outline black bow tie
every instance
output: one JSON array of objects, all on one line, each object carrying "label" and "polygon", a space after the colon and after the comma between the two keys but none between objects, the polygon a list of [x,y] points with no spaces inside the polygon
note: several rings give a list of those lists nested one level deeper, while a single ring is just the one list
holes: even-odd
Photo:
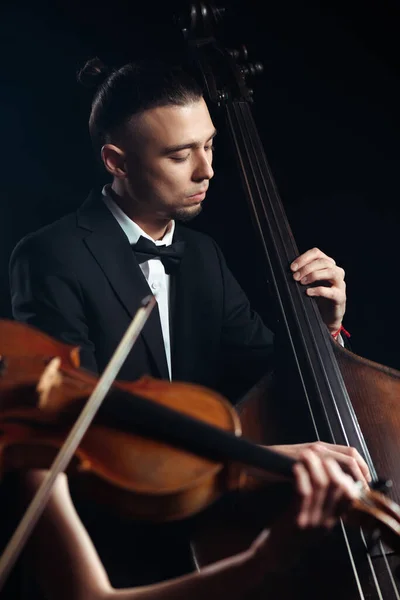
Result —
[{"label": "black bow tie", "polygon": [[162,245],[157,246],[155,243],[148,239],[141,236],[136,244],[132,244],[132,248],[139,263],[140,264],[156,257],[160,259],[163,264],[167,274],[171,274],[178,266],[183,256],[185,243],[182,241],[177,241],[168,246]]}]

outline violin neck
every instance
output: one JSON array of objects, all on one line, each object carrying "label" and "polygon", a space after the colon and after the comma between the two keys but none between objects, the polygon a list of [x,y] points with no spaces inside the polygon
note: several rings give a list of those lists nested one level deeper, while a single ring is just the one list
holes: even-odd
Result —
[{"label": "violin neck", "polygon": [[202,457],[218,462],[234,461],[250,467],[292,478],[292,468],[295,462],[293,459],[255,444],[232,433],[210,425],[200,420],[183,414],[154,401],[142,398],[120,389],[115,388],[104,401],[98,413],[99,418],[105,420],[108,424],[126,432],[138,434],[145,437],[150,437],[192,452]]}]

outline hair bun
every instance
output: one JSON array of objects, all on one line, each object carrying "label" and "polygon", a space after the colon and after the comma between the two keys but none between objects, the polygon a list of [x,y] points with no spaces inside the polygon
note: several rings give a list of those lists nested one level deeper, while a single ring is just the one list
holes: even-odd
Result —
[{"label": "hair bun", "polygon": [[111,69],[104,64],[98,57],[89,60],[78,73],[77,76],[78,82],[81,83],[84,87],[91,88],[95,88],[99,86],[103,83],[110,73]]}]

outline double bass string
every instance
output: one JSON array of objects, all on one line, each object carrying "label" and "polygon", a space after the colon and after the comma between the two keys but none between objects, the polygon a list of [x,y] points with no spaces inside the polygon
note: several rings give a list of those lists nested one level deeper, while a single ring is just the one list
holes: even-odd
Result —
[{"label": "double bass string", "polygon": [[[269,200],[272,192],[277,198],[277,193],[273,179],[270,173],[263,153],[263,149],[258,137],[248,105],[244,102],[235,102],[231,111],[231,106],[226,106],[226,113],[229,129],[236,149],[242,175],[253,213],[253,217],[258,227],[266,256],[270,263],[262,227],[258,204],[261,204],[261,209],[268,224],[271,222],[266,218],[266,209],[263,199],[266,195]],[[352,569],[360,599],[365,600],[360,577],[344,524],[341,522],[342,532]],[[304,390],[317,439],[321,439],[308,395],[304,379],[301,374],[301,369],[293,341],[290,335],[290,330],[286,321],[291,344]],[[378,597],[383,600],[382,592],[371,557],[368,554],[368,564]],[[396,598],[400,599],[391,569],[383,551],[385,566]],[[275,288],[278,292],[278,301],[281,307],[282,316],[286,320],[286,316],[276,283],[274,271],[270,269],[271,277],[274,281]],[[264,157],[267,179],[273,190],[269,190],[260,159]],[[277,234],[282,235],[278,227],[274,227],[275,231],[271,231],[271,235]],[[272,201],[270,203],[276,222],[277,218]],[[235,133],[238,128],[240,132],[241,140]],[[348,446],[348,439],[345,431],[343,431]],[[260,200],[256,203],[257,192]],[[238,127],[234,128],[233,119]],[[332,438],[335,442],[335,437],[332,431]],[[287,256],[289,263],[291,257]],[[259,185],[262,181],[262,189]]]},{"label": "double bass string", "polygon": [[[299,253],[271,173],[248,106],[242,105],[243,120],[251,134],[248,138],[258,165],[266,194],[259,191],[260,207],[274,243],[276,259],[279,264],[281,281],[286,291],[286,297],[302,341],[302,351],[307,359],[307,365],[313,377],[313,383],[318,391],[318,398],[322,399],[321,406],[324,410],[331,438],[337,443],[343,443],[348,446],[355,446],[364,457],[374,480],[378,481],[378,476],[356,416],[333,351],[331,339],[321,318],[315,302],[308,302],[302,289],[287,277],[288,265]],[[286,320],[286,332],[292,341],[292,335]],[[331,406],[322,400],[329,397]],[[275,216],[272,224],[268,214]],[[303,384],[304,392],[310,405],[307,393]],[[286,317],[282,301],[281,310]],[[287,255],[283,264],[282,255]],[[297,368],[301,376],[301,367]],[[314,359],[310,354],[314,351]],[[336,436],[334,421],[336,421]],[[294,346],[293,353],[297,354]]]},{"label": "double bass string", "polygon": [[[252,167],[255,161],[264,185],[264,190],[269,201],[269,209],[273,212],[276,222],[277,218],[275,210],[276,206],[281,209],[277,190],[260,142],[248,104],[241,103],[239,107],[242,109],[242,120],[237,114],[237,119],[239,123],[242,121],[246,123],[246,130],[252,133],[246,137],[250,142],[252,152],[250,153],[244,135],[243,138],[248,156],[253,156],[256,161],[248,160]],[[382,542],[378,542],[380,551],[390,583],[397,600],[400,600],[400,595],[396,583],[394,575],[388,561]],[[341,521],[342,530],[358,587],[363,596],[360,585],[360,581],[353,555],[343,521]],[[368,563],[379,598],[383,599],[382,592],[370,554],[366,552]],[[310,402],[308,403],[318,440],[320,437]],[[261,194],[258,187],[261,201],[260,205],[266,217],[266,208],[263,199],[266,196]],[[375,473],[372,462],[367,451],[367,461],[373,474]],[[348,446],[350,446],[346,432],[342,424],[342,430]],[[360,529],[360,534],[367,551],[367,548],[364,533]],[[291,240],[297,254],[297,250],[293,237]],[[254,178],[256,182],[260,179],[254,173]],[[332,435],[332,439],[336,442],[334,433],[331,429]],[[279,202],[273,202],[271,196],[276,198]],[[288,262],[293,258],[287,254],[287,260]],[[268,190],[268,182],[273,190]],[[281,237],[283,232],[277,228]],[[286,222],[286,216],[283,212],[283,217]],[[300,293],[298,286],[296,286],[296,290]],[[262,165],[260,159],[264,159]],[[266,177],[265,176],[263,168],[265,169]]]},{"label": "double bass string", "polygon": [[[263,149],[256,130],[248,104],[241,103],[240,107],[245,114],[242,117],[243,122],[246,122],[246,130],[251,132],[245,140],[243,135],[244,142],[248,156],[256,157],[254,162],[249,157],[249,162],[253,167],[255,161],[257,166],[264,185],[264,190],[269,201],[269,209],[273,212],[276,222],[278,219],[275,211],[276,205],[279,209],[279,198],[274,181],[264,154]],[[358,588],[363,597],[364,597],[361,587],[360,580],[354,558],[343,522],[341,521],[342,530],[346,545],[353,568],[354,573]],[[390,582],[397,600],[400,597],[391,568],[388,561],[381,541],[379,545],[381,553]],[[382,592],[371,557],[367,552],[367,558],[372,577],[379,597],[383,599]],[[308,402],[310,412],[311,412],[317,438],[320,439],[320,437],[310,402]],[[263,199],[266,195],[262,195],[258,186],[261,201],[260,205],[266,217],[266,208]],[[347,434],[343,427],[343,434],[349,447],[349,444]],[[365,537],[361,529],[360,533],[366,549]],[[250,142],[252,152],[250,155],[248,143],[246,145],[246,139]],[[297,253],[294,240],[290,239],[295,249]],[[282,231],[277,226],[280,235],[282,238]],[[257,182],[259,179],[255,173],[254,178]],[[287,254],[288,263],[292,257]],[[336,442],[334,434],[332,431],[332,439]],[[273,188],[269,191],[267,183]],[[274,195],[278,202],[273,202]],[[237,116],[239,124],[242,120]],[[264,158],[263,165],[259,161]],[[263,166],[266,172],[266,178],[263,170]],[[296,286],[296,290],[300,293],[298,286]],[[286,221],[286,216],[284,213],[283,217]],[[376,469],[370,469],[374,472]],[[257,143],[258,147],[254,147]],[[367,462],[371,463],[371,459]]]},{"label": "double bass string", "polygon": [[[263,150],[260,142],[257,149],[254,146],[255,140],[259,138],[254,130],[250,136],[249,132],[249,120],[251,126],[252,116],[249,114],[247,119],[240,113],[244,111],[251,112],[247,104],[242,103],[234,106],[235,117],[240,129],[243,144],[247,159],[246,163],[250,166],[260,200],[266,195],[270,200],[270,192],[268,188],[260,162],[259,157],[263,155]],[[295,346],[290,331],[290,329],[279,293],[279,288],[275,283],[278,296],[282,315],[286,322],[286,329],[289,334],[292,349],[309,409],[317,439],[321,439],[313,412],[310,400],[307,391],[307,387],[303,378],[299,361],[297,357]],[[360,578],[355,561],[343,523],[341,523],[346,546],[360,598],[365,600]],[[251,191],[251,202],[256,220],[258,225],[266,256],[268,253],[260,219],[252,190],[248,190]],[[380,588],[372,564],[370,566],[375,584],[380,600],[382,599]],[[266,210],[265,203],[261,200],[260,204],[266,218]],[[275,218],[275,222],[278,220],[275,212],[273,203],[269,202]],[[270,231],[276,240],[276,233],[280,234],[279,227],[274,231]],[[235,141],[243,164],[243,156],[240,152],[240,147],[236,139]],[[271,264],[270,271],[273,278],[275,279],[275,274]],[[273,181],[270,173],[267,173],[269,183]],[[263,189],[259,189],[261,180],[263,184]],[[243,123],[247,121],[247,127],[244,128]],[[235,128],[231,127],[232,135]],[[270,224],[270,220],[266,219],[267,223]],[[257,174],[256,166],[259,169]],[[290,258],[286,257],[289,263]]]},{"label": "double bass string", "polygon": [[[269,274],[273,282],[280,311],[285,324],[286,329],[296,363],[297,369],[301,380],[304,393],[308,405],[316,436],[320,439],[318,435],[317,426],[311,406],[306,384],[302,375],[301,368],[297,356],[294,343],[284,307],[282,301],[274,270],[270,261],[266,243],[260,218],[253,191],[255,185],[260,199],[263,195],[259,185],[259,180],[255,174],[254,161],[251,160],[250,155],[246,141],[246,133],[250,144],[253,145],[253,142],[248,134],[248,131],[243,130],[242,120],[239,111],[240,106],[234,106],[234,115],[241,132],[244,149],[247,153],[246,160],[247,169],[244,164],[244,157],[239,144],[234,128],[231,115],[228,108],[228,121],[230,130],[233,137],[237,152],[248,195],[253,211],[252,215],[256,221],[265,255],[269,264]],[[248,176],[251,169],[253,180],[253,189]],[[276,239],[277,232],[270,229],[270,235]],[[263,179],[264,187],[268,195],[268,190],[264,178]],[[262,208],[265,216],[266,210],[262,202]],[[257,162],[258,164],[257,154],[253,151]],[[267,220],[268,227],[271,223]]]}]

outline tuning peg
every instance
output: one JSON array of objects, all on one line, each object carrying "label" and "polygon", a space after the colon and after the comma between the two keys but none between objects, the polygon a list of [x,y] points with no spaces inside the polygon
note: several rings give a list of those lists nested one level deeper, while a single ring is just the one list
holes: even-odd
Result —
[{"label": "tuning peg", "polygon": [[218,103],[220,104],[224,104],[226,103],[228,99],[228,95],[226,91],[220,90],[219,90],[217,94],[218,94]]},{"label": "tuning peg", "polygon": [[223,19],[225,17],[226,13],[226,8],[222,7],[212,7],[212,10],[214,18],[217,23]]},{"label": "tuning peg", "polygon": [[256,63],[248,63],[242,67],[242,72],[243,72],[245,76],[254,76],[262,72],[263,71],[263,67],[262,63],[258,62]]},{"label": "tuning peg", "polygon": [[238,49],[229,49],[227,50],[230,55],[236,60],[242,60],[246,61],[248,57],[248,53],[247,48],[243,45]]}]

